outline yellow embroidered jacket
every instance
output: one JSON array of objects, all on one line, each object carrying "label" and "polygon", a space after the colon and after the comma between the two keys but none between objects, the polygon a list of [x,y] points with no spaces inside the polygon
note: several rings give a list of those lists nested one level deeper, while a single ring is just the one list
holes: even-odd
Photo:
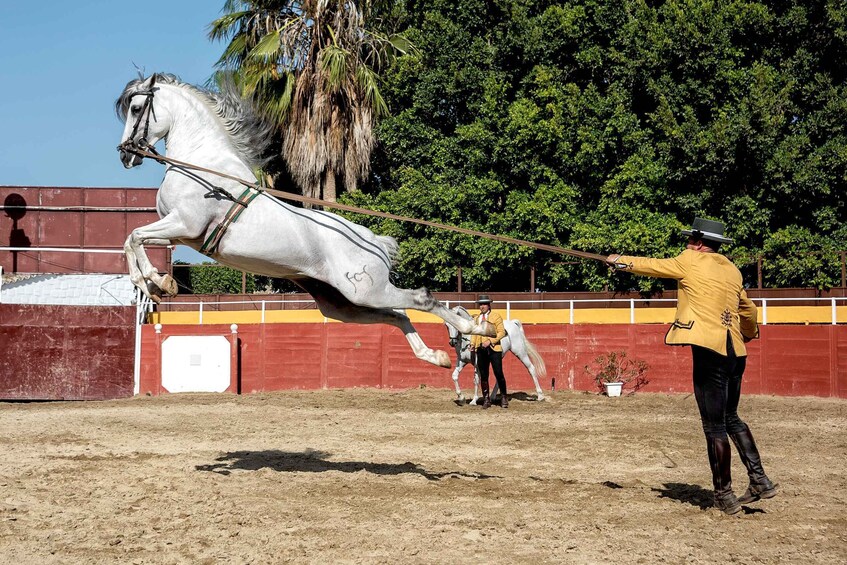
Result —
[{"label": "yellow embroidered jacket", "polygon": [[623,269],[640,275],[678,279],[678,303],[675,319],[665,338],[665,343],[669,345],[698,345],[727,356],[726,331],[730,332],[734,351],[737,356],[746,356],[745,341],[758,337],[757,310],[743,288],[741,272],[729,259],[719,253],[705,253],[687,249],[675,258],[663,259],[622,256],[618,263],[624,265]]},{"label": "yellow embroidered jacket", "polygon": [[[506,335],[506,333],[502,316],[493,311],[489,311],[487,321],[495,326],[496,332],[496,337],[490,337],[475,335],[471,335],[471,345],[476,348],[480,348],[484,340],[490,340],[493,350],[502,352],[502,346],[500,342]],[[475,317],[475,321],[478,325],[484,320],[481,313]]]}]

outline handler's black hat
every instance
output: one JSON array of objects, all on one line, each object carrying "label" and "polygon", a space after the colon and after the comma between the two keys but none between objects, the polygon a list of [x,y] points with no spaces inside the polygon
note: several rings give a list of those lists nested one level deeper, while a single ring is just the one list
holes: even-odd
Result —
[{"label": "handler's black hat", "polygon": [[724,236],[724,224],[720,222],[696,217],[690,230],[681,230],[682,235],[692,237],[706,241],[711,241],[721,243],[731,243],[733,240]]},{"label": "handler's black hat", "polygon": [[477,300],[477,304],[489,304],[489,306],[492,302],[491,298],[486,294],[480,294]]}]

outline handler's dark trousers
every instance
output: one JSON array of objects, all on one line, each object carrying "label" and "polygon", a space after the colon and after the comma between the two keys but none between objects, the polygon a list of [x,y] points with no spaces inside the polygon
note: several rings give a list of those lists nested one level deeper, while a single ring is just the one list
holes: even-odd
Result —
[{"label": "handler's dark trousers", "polygon": [[713,477],[714,488],[717,493],[731,492],[731,451],[729,437],[731,437],[747,470],[752,484],[757,484],[767,480],[756,445],[748,426],[739,417],[737,413],[741,390],[742,378],[746,365],[746,357],[736,357],[729,332],[727,332],[727,356],[699,346],[692,346],[693,358],[693,381],[695,394],[707,443],[708,454]]},{"label": "handler's dark trousers", "polygon": [[501,394],[504,398],[507,393],[506,382],[502,367],[502,352],[494,350],[490,347],[480,347],[476,349],[477,359],[477,369],[479,373],[483,398],[489,397],[489,365],[493,368],[494,374]]}]

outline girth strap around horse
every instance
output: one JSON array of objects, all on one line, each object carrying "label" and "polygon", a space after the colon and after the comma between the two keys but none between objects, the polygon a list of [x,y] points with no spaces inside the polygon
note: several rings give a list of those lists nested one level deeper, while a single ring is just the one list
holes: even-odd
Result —
[{"label": "girth strap around horse", "polygon": [[251,202],[261,193],[259,189],[252,187],[248,187],[232,204],[222,221],[214,228],[202,245],[199,252],[210,257],[215,253],[222,239],[230,225],[237,220],[250,202]]},{"label": "girth strap around horse", "polygon": [[[208,173],[237,182],[249,188],[259,192],[263,192],[281,199],[316,205],[362,214],[418,224],[436,228],[508,243],[525,246],[556,253],[605,262],[607,256],[518,239],[440,223],[357,207],[272,189],[262,188],[258,182],[251,182],[232,175],[171,158],[138,147],[133,144],[125,142],[119,148],[136,154],[140,156],[153,159],[163,164],[167,163],[181,167]],[[243,208],[236,201],[230,209],[231,213],[235,207]]]}]

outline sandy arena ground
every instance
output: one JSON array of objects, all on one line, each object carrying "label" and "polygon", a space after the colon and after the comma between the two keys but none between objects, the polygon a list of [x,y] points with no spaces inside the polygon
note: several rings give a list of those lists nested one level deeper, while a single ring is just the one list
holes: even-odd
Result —
[{"label": "sandy arena ground", "polygon": [[[103,402],[0,403],[0,562],[13,564],[162,563],[660,563],[758,563],[834,564],[847,562],[847,404],[844,400],[744,396],[741,412],[758,439],[768,473],[783,489],[775,499],[753,503],[731,518],[711,507],[711,488],[705,449],[693,396],[644,393],[613,399],[585,393],[557,392],[548,403],[518,392],[507,411],[454,404],[450,390],[336,390],[246,395],[182,395]],[[746,489],[746,477],[736,456],[733,468],[737,493]]]}]

